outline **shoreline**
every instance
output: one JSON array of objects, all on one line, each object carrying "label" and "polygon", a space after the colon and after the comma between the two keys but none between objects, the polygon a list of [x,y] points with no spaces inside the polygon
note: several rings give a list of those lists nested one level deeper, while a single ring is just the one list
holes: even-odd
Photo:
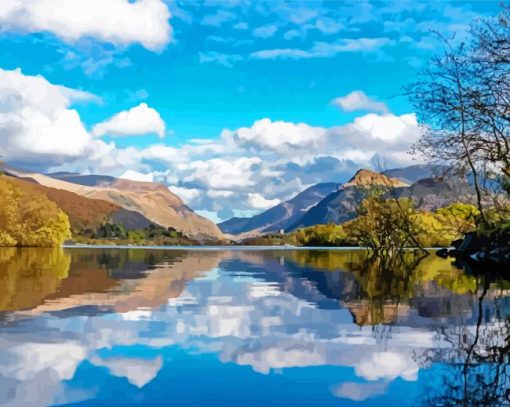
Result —
[{"label": "shoreline", "polygon": [[[205,251],[216,251],[231,250],[240,251],[245,250],[254,251],[259,250],[263,251],[270,250],[279,250],[283,251],[294,250],[312,250],[316,251],[323,250],[344,251],[351,250],[367,250],[367,248],[358,246],[343,246],[339,247],[329,246],[139,246],[117,245],[62,245],[62,249],[88,249],[92,248],[101,249],[138,249],[161,250]],[[441,249],[441,247],[428,247],[424,249],[433,251]],[[415,248],[408,248],[407,251],[417,250]]]}]

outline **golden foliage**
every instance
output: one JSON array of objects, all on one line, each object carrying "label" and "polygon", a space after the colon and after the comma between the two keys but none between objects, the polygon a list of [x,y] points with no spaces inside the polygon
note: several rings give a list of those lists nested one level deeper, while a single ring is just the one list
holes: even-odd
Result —
[{"label": "golden foliage", "polygon": [[402,250],[406,247],[422,247],[417,237],[423,233],[420,223],[416,221],[416,213],[412,200],[407,198],[393,199],[385,199],[380,195],[375,195],[362,201],[359,210],[359,214],[357,218],[344,224],[343,227],[349,238],[354,243],[370,249],[376,254],[384,256],[394,252],[398,252]]},{"label": "golden foliage", "polygon": [[67,278],[71,261],[71,257],[60,248],[11,248],[0,248],[0,311],[9,311],[25,309],[30,309],[42,303],[45,297],[57,291],[63,279]]},{"label": "golden foliage", "polygon": [[53,202],[49,200],[44,195],[22,188],[4,176],[0,176],[0,246],[21,246],[44,247],[55,247],[61,244],[65,239],[70,237],[70,225],[67,215]]},{"label": "golden foliage", "polygon": [[329,224],[317,225],[302,229],[297,230],[293,235],[296,243],[306,246],[339,246],[344,245],[347,241],[347,235],[341,225]]}]

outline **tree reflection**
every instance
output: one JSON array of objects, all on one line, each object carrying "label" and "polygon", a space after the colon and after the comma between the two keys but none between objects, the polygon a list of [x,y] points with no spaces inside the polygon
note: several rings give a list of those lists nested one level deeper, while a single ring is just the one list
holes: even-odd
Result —
[{"label": "tree reflection", "polygon": [[0,311],[8,311],[30,309],[42,303],[47,296],[57,291],[63,279],[68,276],[71,259],[61,248],[1,248],[0,253]]},{"label": "tree reflection", "polygon": [[[415,308],[419,315],[426,317],[455,316],[467,311],[470,307],[471,297],[477,291],[477,279],[471,274],[452,266],[451,262],[434,255],[426,256],[416,251],[406,251],[397,256],[372,256],[364,250],[352,250],[326,251],[319,250],[289,252],[285,254],[286,261],[298,265],[303,270],[300,274],[309,280],[327,282],[327,287],[317,283],[316,288],[326,295],[336,294],[335,298],[340,300],[343,306],[352,311],[356,324],[363,325],[392,324],[401,316],[407,315],[411,308]],[[320,275],[326,276],[330,273],[339,273],[352,276],[352,279],[340,278],[319,278]],[[336,284],[348,282],[349,286],[341,287]]]},{"label": "tree reflection", "polygon": [[442,327],[438,332],[438,340],[445,344],[431,350],[423,357],[423,364],[445,364],[439,379],[441,385],[428,386],[426,393],[427,397],[424,404],[434,406],[497,406],[510,404],[510,319],[504,305],[504,291],[502,287],[506,283],[501,281],[491,284],[489,278],[482,276],[478,278],[479,287],[474,315],[474,323],[467,323],[452,327]]}]

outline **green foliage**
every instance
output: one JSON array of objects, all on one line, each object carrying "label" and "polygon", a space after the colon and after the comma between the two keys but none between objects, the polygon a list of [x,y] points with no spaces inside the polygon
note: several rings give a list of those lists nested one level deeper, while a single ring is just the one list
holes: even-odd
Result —
[{"label": "green foliage", "polygon": [[304,246],[343,246],[350,245],[350,243],[346,233],[341,225],[329,224],[324,225],[318,225],[298,230],[294,233],[294,237],[297,244]]},{"label": "green foliage", "polygon": [[343,227],[352,243],[369,248],[375,255],[388,256],[400,251],[407,247],[420,247],[422,246],[417,237],[424,232],[419,221],[417,223],[416,216],[417,213],[411,200],[407,198],[393,199],[385,199],[380,195],[374,195],[362,201],[359,210],[359,214],[357,218],[344,224]]},{"label": "green foliage", "polygon": [[478,209],[473,205],[461,203],[455,203],[434,212],[416,211],[410,199],[401,199],[397,201],[393,199],[385,200],[376,197],[364,200],[360,208],[358,217],[353,220],[340,225],[333,224],[319,225],[301,229],[285,236],[286,241],[300,246],[362,246],[374,249],[383,246],[396,248],[413,247],[426,247],[449,246],[452,241],[460,238],[466,233],[476,230],[476,220],[479,213]]},{"label": "green foliage", "polygon": [[465,234],[476,229],[477,219],[479,215],[478,209],[473,205],[461,203],[455,203],[439,209],[433,213],[429,212],[420,212],[416,214],[416,221],[420,223],[422,232],[418,238],[423,245],[428,247],[439,246],[449,246],[452,241],[460,238]]},{"label": "green foliage", "polygon": [[128,235],[127,234],[123,225],[121,224],[114,224],[107,222],[99,226],[95,232],[94,232],[92,237],[96,239],[126,239]]},{"label": "green foliage", "polygon": [[76,237],[80,243],[97,244],[109,244],[113,243],[122,244],[147,245],[185,245],[196,244],[198,243],[190,239],[181,232],[171,227],[166,228],[161,226],[152,224],[143,229],[132,230],[126,231],[124,225],[117,223],[105,222],[97,228],[93,230],[83,230]]},{"label": "green foliage", "polygon": [[70,237],[70,225],[67,215],[59,209],[57,205],[46,198],[43,194],[28,192],[11,182],[7,178],[2,176],[0,180],[0,246],[56,247],[62,244],[64,240]]}]

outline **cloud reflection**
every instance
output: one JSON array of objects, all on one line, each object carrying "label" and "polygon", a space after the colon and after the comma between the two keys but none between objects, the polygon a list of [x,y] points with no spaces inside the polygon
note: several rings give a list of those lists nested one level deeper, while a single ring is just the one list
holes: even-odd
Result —
[{"label": "cloud reflection", "polygon": [[[125,274],[104,289],[88,292],[86,285],[67,297],[51,299],[27,312],[11,315],[17,323],[1,327],[0,390],[9,396],[6,405],[43,405],[64,396],[68,391],[60,385],[64,381],[71,381],[83,362],[107,369],[111,376],[122,377],[137,388],[143,388],[165,370],[165,356],[169,349],[178,348],[193,354],[215,354],[221,362],[251,367],[255,371],[266,375],[283,369],[326,366],[348,367],[360,383],[346,381],[335,386],[331,391],[334,395],[359,401],[383,394],[389,383],[395,380],[416,381],[420,367],[416,357],[429,349],[449,345],[439,340],[433,329],[449,319],[469,321],[473,306],[467,294],[454,295],[441,287],[433,280],[411,282],[421,299],[441,297],[441,301],[450,301],[451,317],[439,310],[436,317],[413,306],[412,293],[403,313],[391,311],[391,324],[359,325],[355,323],[360,304],[371,306],[370,297],[363,289],[363,278],[355,272],[341,271],[348,258],[322,263],[335,265],[327,272],[286,252],[285,261],[281,261],[281,253],[228,251],[166,253],[162,250],[145,257],[141,254],[111,263],[117,252],[106,252],[102,254],[103,272],[111,276],[130,270],[134,277]],[[77,278],[100,263],[93,252],[84,257],[73,252],[69,279]],[[36,400],[23,399],[29,386],[45,389]],[[140,347],[156,351],[156,356],[142,357],[137,352]],[[102,353],[104,349],[115,350],[115,355],[106,357]],[[102,312],[84,312],[91,307]]]}]

